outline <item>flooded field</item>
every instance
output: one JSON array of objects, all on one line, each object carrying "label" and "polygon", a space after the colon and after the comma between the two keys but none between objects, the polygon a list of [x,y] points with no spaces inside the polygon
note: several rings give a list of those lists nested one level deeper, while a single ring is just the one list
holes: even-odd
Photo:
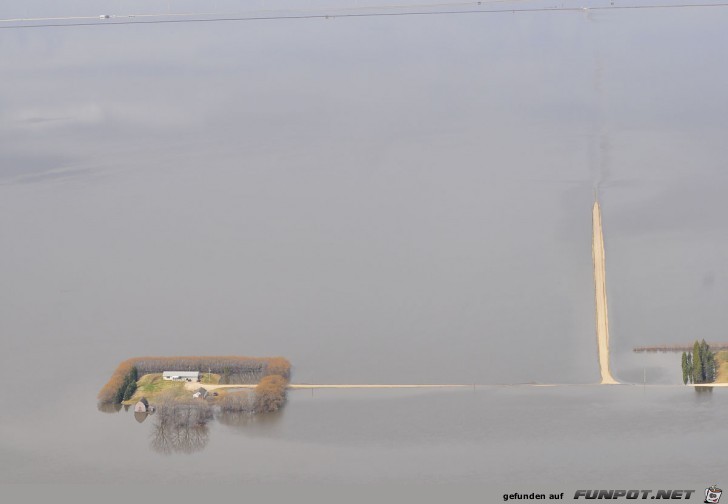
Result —
[{"label": "flooded field", "polygon": [[[728,412],[724,390],[696,392],[691,388],[626,386],[566,386],[535,388],[481,388],[459,391],[327,390],[290,392],[288,405],[279,413],[253,417],[222,414],[203,429],[161,433],[152,416],[139,424],[131,412],[101,414],[91,405],[76,412],[18,427],[6,444],[15,461],[4,474],[5,481],[34,482],[41,474],[45,482],[112,482],[120,471],[137,483],[182,482],[193,466],[195,475],[207,482],[274,483],[382,484],[396,482],[477,483],[495,493],[523,489],[573,489],[587,484],[602,487],[668,484],[697,489],[721,478],[728,466],[721,452],[710,448],[728,429],[721,420]],[[97,463],[99,455],[113,453],[104,464]],[[674,460],[681,460],[696,467],[692,471]],[[61,457],[67,462],[55,463]]]},{"label": "flooded field", "polygon": [[[474,483],[502,491],[563,485],[704,487],[721,481],[727,462],[712,446],[724,433],[728,391],[681,389],[680,354],[634,354],[634,346],[727,340],[728,304],[726,164],[728,8],[679,8],[433,15],[12,29],[0,28],[0,186],[0,363],[15,407],[0,410],[0,483],[113,483],[121,467],[138,482],[181,482],[191,461],[205,481],[382,484],[389,482]],[[282,412],[258,418],[218,417],[203,431],[185,433],[194,449],[162,449],[151,417],[139,424],[131,412],[98,413],[94,397],[120,360],[139,355],[283,355],[294,364],[292,383],[339,384],[478,384],[473,390],[293,390]],[[596,387],[600,378],[595,331],[591,212],[597,188],[604,230],[612,375],[635,386]],[[160,11],[168,2],[72,2],[67,11],[46,0],[2,7],[4,18]],[[169,12],[195,12],[200,2],[172,2]],[[488,387],[516,383],[564,384],[559,387]],[[240,7],[220,0],[220,12]]]}]

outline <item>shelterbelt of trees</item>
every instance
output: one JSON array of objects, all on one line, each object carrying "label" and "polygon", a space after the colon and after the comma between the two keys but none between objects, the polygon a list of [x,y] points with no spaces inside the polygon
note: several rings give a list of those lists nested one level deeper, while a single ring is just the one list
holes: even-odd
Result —
[{"label": "shelterbelt of trees", "polygon": [[288,382],[282,377],[278,375],[270,375],[263,378],[252,391],[243,391],[231,392],[223,391],[219,403],[221,411],[228,413],[267,413],[276,411],[282,407],[285,403],[287,398],[287,390]]},{"label": "shelterbelt of trees", "polygon": [[290,362],[282,357],[270,357],[266,358],[237,356],[187,356],[183,357],[139,357],[128,359],[119,364],[109,380],[102,388],[97,396],[100,404],[118,403],[132,396],[136,389],[136,381],[142,376],[152,373],[160,373],[164,371],[198,371],[202,373],[211,372],[221,375],[221,383],[238,383],[242,384],[259,383],[266,377],[277,377],[287,385],[290,379],[291,367]]},{"label": "shelterbelt of trees", "polygon": [[697,384],[714,382],[716,378],[716,357],[704,339],[700,343],[696,340],[694,343],[692,352],[682,352],[682,371],[684,384],[690,383]]}]

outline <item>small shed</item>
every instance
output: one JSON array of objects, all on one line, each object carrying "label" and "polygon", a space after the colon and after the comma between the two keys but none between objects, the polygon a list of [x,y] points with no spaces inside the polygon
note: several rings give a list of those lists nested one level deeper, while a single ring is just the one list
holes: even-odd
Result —
[{"label": "small shed", "polygon": [[149,405],[148,400],[147,402],[146,398],[143,397],[135,404],[134,408],[134,412],[137,413],[145,413],[148,411]]},{"label": "small shed", "polygon": [[193,398],[199,398],[204,399],[208,396],[208,392],[205,388],[201,387],[193,394]]}]

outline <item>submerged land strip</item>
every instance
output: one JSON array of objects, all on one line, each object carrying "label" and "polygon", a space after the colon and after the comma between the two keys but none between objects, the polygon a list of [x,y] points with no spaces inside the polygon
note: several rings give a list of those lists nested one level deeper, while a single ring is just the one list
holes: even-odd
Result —
[{"label": "submerged land strip", "polygon": [[[673,352],[684,352],[693,350],[693,344],[661,344],[663,345],[641,346],[633,347],[633,352],[637,353],[648,352],[660,352],[664,353]],[[713,350],[728,350],[728,343],[722,342],[718,343],[712,342],[708,342],[709,347]]]}]

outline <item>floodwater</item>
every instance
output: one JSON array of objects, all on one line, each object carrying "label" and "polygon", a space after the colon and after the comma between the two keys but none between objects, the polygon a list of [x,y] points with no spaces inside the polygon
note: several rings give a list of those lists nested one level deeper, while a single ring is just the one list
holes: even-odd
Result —
[{"label": "floodwater", "polygon": [[[383,483],[388,481],[473,482],[506,491],[542,485],[674,486],[719,484],[727,466],[713,444],[725,434],[726,390],[698,393],[680,384],[679,354],[633,354],[633,346],[725,339],[728,296],[726,212],[728,10],[718,7],[281,20],[205,23],[0,29],[0,298],[1,368],[14,407],[0,409],[0,482],[113,482],[122,466],[138,481],[185,481],[190,460],[211,481]],[[153,418],[138,424],[131,412],[97,413],[94,397],[120,360],[137,355],[201,355],[205,354],[284,355],[293,362],[295,383],[479,383],[469,391],[295,391],[283,412],[251,422],[222,418],[196,434],[194,450],[155,450]],[[605,388],[572,385],[598,382],[591,249],[591,210],[596,186],[603,210],[613,376],[641,386]],[[0,8],[1,18],[101,14],[99,3],[34,1]],[[108,13],[167,10],[167,2],[102,2]],[[482,386],[531,382],[568,384],[552,388]],[[200,2],[171,2],[171,11],[194,11]],[[216,9],[236,9],[232,2],[219,1]],[[255,453],[255,466],[237,463]]]},{"label": "floodwater", "polygon": [[[93,403],[79,405],[75,415],[61,415],[52,422],[53,429],[37,429],[37,423],[17,427],[6,445],[14,460],[4,472],[4,480],[21,482],[113,482],[118,473],[138,483],[184,482],[193,466],[195,477],[210,483],[225,482],[261,483],[310,482],[337,484],[381,484],[393,482],[481,483],[497,494],[526,488],[570,491],[588,484],[600,488],[671,486],[700,489],[722,479],[728,467],[724,454],[714,448],[717,441],[728,435],[728,405],[722,390],[696,392],[693,388],[625,386],[565,386],[534,388],[516,387],[450,391],[342,390],[297,391],[289,393],[289,402],[280,413],[249,418],[224,417],[209,423],[204,431],[160,434],[152,416],[138,424],[132,413],[98,414]],[[73,457],[66,456],[72,439]]]}]

